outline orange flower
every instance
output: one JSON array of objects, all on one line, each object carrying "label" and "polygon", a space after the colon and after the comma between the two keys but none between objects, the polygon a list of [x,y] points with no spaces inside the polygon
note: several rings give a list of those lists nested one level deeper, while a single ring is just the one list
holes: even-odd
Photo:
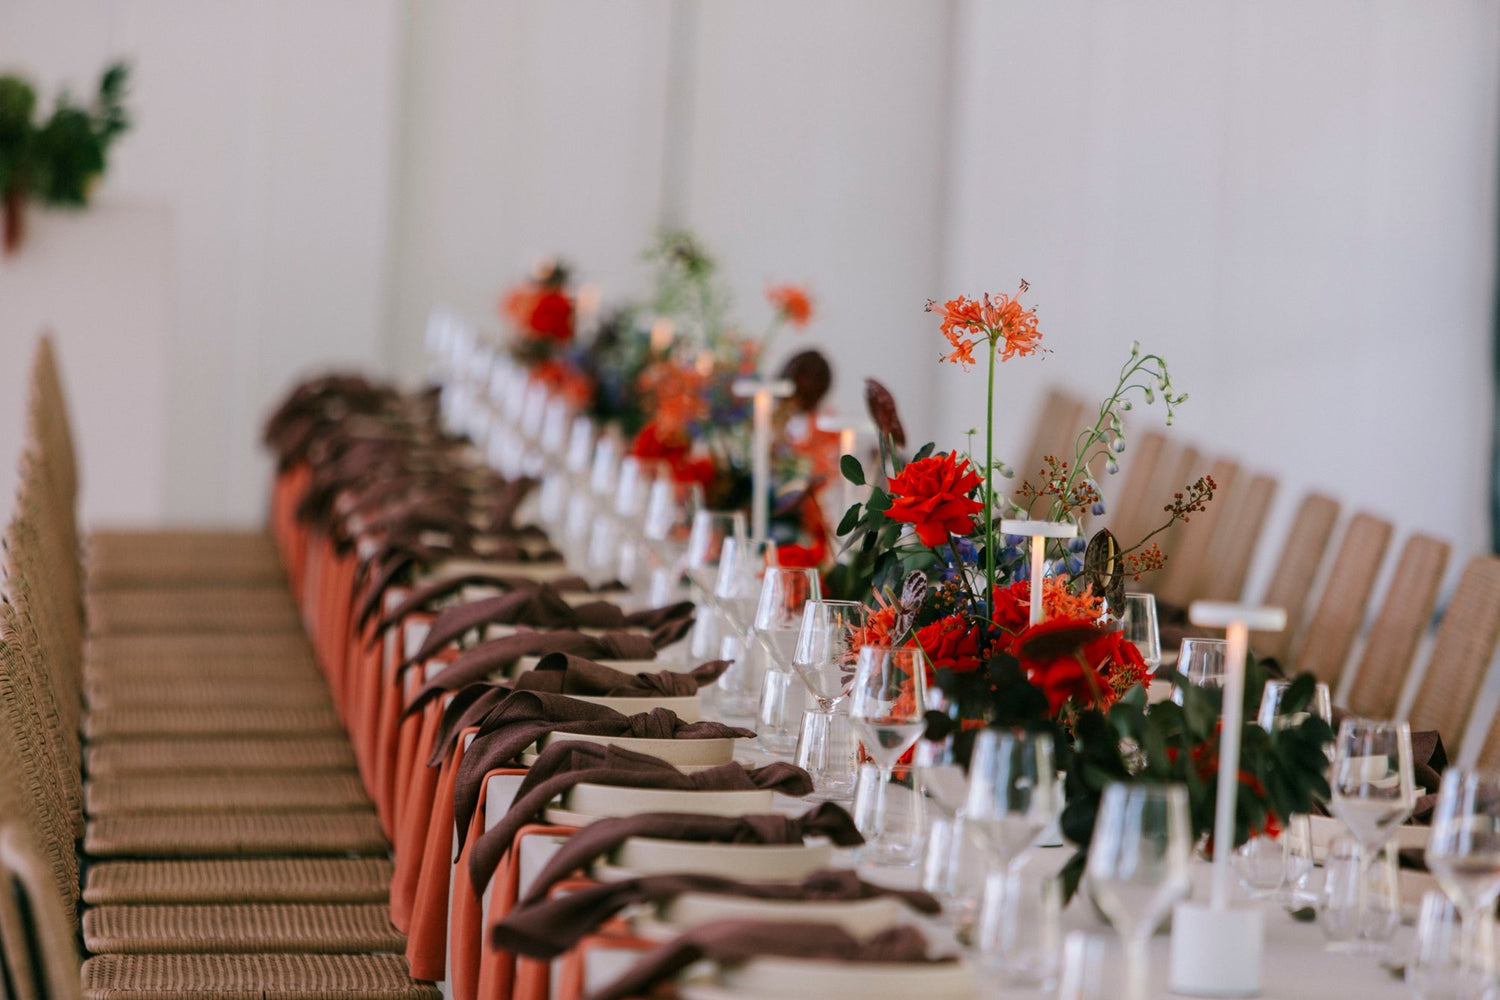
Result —
[{"label": "orange flower", "polygon": [[779,317],[797,327],[805,327],[811,320],[813,313],[812,301],[806,290],[800,286],[788,284],[769,287],[766,292],[767,298],[778,312]]},{"label": "orange flower", "polygon": [[984,294],[982,300],[971,300],[961,295],[939,306],[936,302],[929,301],[925,311],[941,313],[943,319],[940,330],[954,350],[942,359],[962,365],[966,370],[974,363],[973,346],[982,340],[1001,350],[1000,361],[1035,354],[1040,348],[1041,335],[1034,310],[1026,310],[1020,303],[1020,295],[1030,287],[1023,280],[1015,296]]},{"label": "orange flower", "polygon": [[690,425],[707,416],[708,407],[703,395],[709,378],[693,367],[660,360],[648,366],[637,379],[646,409],[654,412],[659,432],[664,439],[687,438]]}]

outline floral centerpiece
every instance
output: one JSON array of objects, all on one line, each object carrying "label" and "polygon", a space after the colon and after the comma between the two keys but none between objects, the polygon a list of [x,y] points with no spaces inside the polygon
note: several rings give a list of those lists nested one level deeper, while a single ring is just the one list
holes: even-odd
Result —
[{"label": "floral centerpiece", "polygon": [[576,348],[578,317],[578,295],[570,286],[570,269],[561,260],[546,258],[538,262],[529,280],[509,288],[501,299],[500,313],[508,322],[513,334],[508,346],[514,358],[529,370],[533,378],[540,380],[575,406],[583,407],[593,395],[593,383],[579,364]]},{"label": "floral centerpiece", "polygon": [[[1165,507],[1160,525],[1126,547],[1105,529],[1087,535],[1088,522],[1106,509],[1097,475],[1114,473],[1126,443],[1123,413],[1161,398],[1168,424],[1188,395],[1174,389],[1166,360],[1135,345],[1091,423],[1078,432],[1071,456],[1053,457],[1006,489],[1014,474],[994,453],[996,378],[1000,365],[1044,351],[1036,312],[1023,306],[1024,281],[1017,293],[928,304],[950,349],[942,358],[965,369],[985,365],[987,386],[982,465],[974,455],[922,446],[909,460],[900,456],[900,422],[888,393],[872,385],[870,408],[883,437],[878,475],[872,476],[852,457],[843,460],[845,478],[869,489],[868,499],[849,508],[838,527],[845,557],[829,577],[828,591],[873,602],[869,623],[855,643],[920,647],[949,712],[929,715],[928,739],[952,739],[955,756],[965,761],[972,732],[987,725],[1051,730],[1070,774],[1065,832],[1086,846],[1098,793],[1108,780],[1175,778],[1187,784],[1200,831],[1211,826],[1218,711],[1216,695],[1194,688],[1177,704],[1145,711],[1146,663],[1118,626],[1125,583],[1161,568],[1167,559],[1153,540],[1157,534],[1207,508],[1217,487],[1207,475],[1183,487]],[[1317,720],[1271,735],[1246,723],[1241,817],[1244,836],[1307,808],[1309,795],[1323,787],[1325,724]],[[1043,579],[1032,579],[1025,538],[1002,533],[1002,518],[1064,522],[1077,527],[1077,538],[1049,542]]]}]

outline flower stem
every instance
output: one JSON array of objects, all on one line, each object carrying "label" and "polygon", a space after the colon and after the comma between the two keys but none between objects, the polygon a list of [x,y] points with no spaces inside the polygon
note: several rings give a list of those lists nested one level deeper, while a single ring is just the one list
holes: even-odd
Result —
[{"label": "flower stem", "polygon": [[995,341],[992,337],[989,342],[986,418],[986,463],[984,477],[984,488],[986,557],[986,591],[984,597],[987,616],[993,618],[993,596],[996,583],[996,541],[993,522],[994,495],[993,480],[994,471],[993,448],[993,405],[997,354]]}]

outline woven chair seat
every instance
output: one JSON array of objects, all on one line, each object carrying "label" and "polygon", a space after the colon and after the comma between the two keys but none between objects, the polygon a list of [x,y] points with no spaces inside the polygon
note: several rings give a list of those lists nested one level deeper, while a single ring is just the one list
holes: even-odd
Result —
[{"label": "woven chair seat", "polygon": [[128,706],[91,711],[84,720],[84,736],[91,741],[160,737],[192,737],[296,734],[301,735],[339,734],[343,732],[337,713],[324,699],[326,704],[310,706],[156,706],[142,707]]},{"label": "woven chair seat", "polygon": [[256,904],[232,905],[100,906],[85,911],[82,924],[85,948],[92,953],[255,953],[278,952],[335,953],[403,952],[406,938],[389,923],[389,907],[380,903],[364,904]]},{"label": "woven chair seat", "polygon": [[88,596],[88,620],[92,634],[177,633],[301,632],[302,621],[286,588],[278,586],[273,588],[227,588],[223,587],[131,589],[93,593]]},{"label": "woven chair seat", "polygon": [[91,636],[85,645],[85,661],[98,664],[129,663],[147,664],[157,660],[167,660],[175,663],[251,659],[281,660],[294,659],[312,664],[312,654],[306,636],[299,634],[272,633],[237,635],[143,634]]},{"label": "woven chair seat", "polygon": [[142,904],[245,903],[386,902],[394,867],[387,858],[255,858],[231,860],[143,861],[104,861],[89,868],[83,890],[84,901],[91,905],[127,903]]},{"label": "woven chair seat", "polygon": [[441,1000],[437,988],[410,979],[405,958],[395,955],[107,955],[90,958],[82,968],[82,987],[86,1000],[148,1000],[154,996],[179,1000]]},{"label": "woven chair seat", "polygon": [[297,674],[285,677],[249,677],[188,676],[173,678],[132,677],[95,678],[86,685],[86,700],[92,710],[132,707],[167,706],[244,706],[313,705],[330,703],[325,684],[315,673]]},{"label": "woven chair seat", "polygon": [[186,776],[196,774],[231,774],[238,775],[299,773],[313,771],[351,770],[356,766],[353,751],[346,737],[330,735],[298,738],[275,737],[127,740],[85,747],[85,764],[93,777],[139,774]]},{"label": "woven chair seat", "polygon": [[351,772],[313,772],[305,774],[244,776],[240,775],[191,777],[151,775],[112,776],[103,780],[91,780],[85,784],[85,806],[91,815],[186,812],[327,811],[371,804],[358,775]]},{"label": "woven chair seat", "polygon": [[89,819],[84,838],[84,852],[97,858],[173,858],[287,855],[386,855],[390,849],[373,809],[361,809],[336,812],[302,813],[180,814],[105,816]]},{"label": "woven chair seat", "polygon": [[209,657],[102,658],[86,662],[83,672],[84,686],[131,682],[174,684],[212,678],[232,678],[248,683],[306,683],[320,676],[309,652],[305,651],[294,657],[266,657],[225,653]]},{"label": "woven chair seat", "polygon": [[88,585],[93,589],[209,582],[238,585],[271,583],[281,580],[284,572],[271,539],[259,533],[125,533],[107,532],[93,534],[88,541]]}]

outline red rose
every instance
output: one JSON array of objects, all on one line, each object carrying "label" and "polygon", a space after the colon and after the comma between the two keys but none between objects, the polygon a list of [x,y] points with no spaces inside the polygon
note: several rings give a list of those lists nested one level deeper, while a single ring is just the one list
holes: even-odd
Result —
[{"label": "red rose", "polygon": [[536,295],[531,304],[530,316],[526,325],[529,332],[541,338],[564,342],[571,340],[573,333],[573,303],[567,295],[554,290],[545,290]]},{"label": "red rose", "polygon": [[924,652],[934,670],[948,670],[960,673],[977,671],[981,664],[979,653],[979,629],[961,615],[951,615],[925,626],[916,633],[915,642]]},{"label": "red rose", "polygon": [[983,504],[968,495],[981,485],[981,479],[969,466],[967,459],[960,462],[952,452],[909,462],[888,486],[893,500],[887,516],[896,521],[913,524],[922,543],[931,548],[944,544],[952,534],[966,535],[974,529],[973,515],[983,509]]},{"label": "red rose", "polygon": [[782,568],[810,568],[815,569],[820,568],[827,554],[826,545],[819,539],[815,539],[812,543],[806,546],[795,544],[777,546],[777,562]]},{"label": "red rose", "polygon": [[1080,618],[1056,618],[1041,623],[1023,632],[1015,641],[1015,653],[1030,680],[1044,691],[1054,714],[1071,698],[1085,706],[1108,707],[1122,691],[1145,678],[1145,664],[1134,644],[1125,640],[1123,631],[1101,629],[1092,620]]},{"label": "red rose", "polygon": [[1096,673],[1088,651],[1093,643],[1105,635],[1093,622],[1082,619],[1059,618],[1043,622],[1026,630],[1016,639],[1015,652],[1029,680],[1043,691],[1055,715],[1070,698],[1087,705],[1103,697],[1106,687]]},{"label": "red rose", "polygon": [[1030,582],[1022,580],[1008,585],[995,587],[992,596],[992,620],[1002,630],[998,642],[1004,651],[1011,651],[1018,637],[1029,625],[1030,607]]}]

